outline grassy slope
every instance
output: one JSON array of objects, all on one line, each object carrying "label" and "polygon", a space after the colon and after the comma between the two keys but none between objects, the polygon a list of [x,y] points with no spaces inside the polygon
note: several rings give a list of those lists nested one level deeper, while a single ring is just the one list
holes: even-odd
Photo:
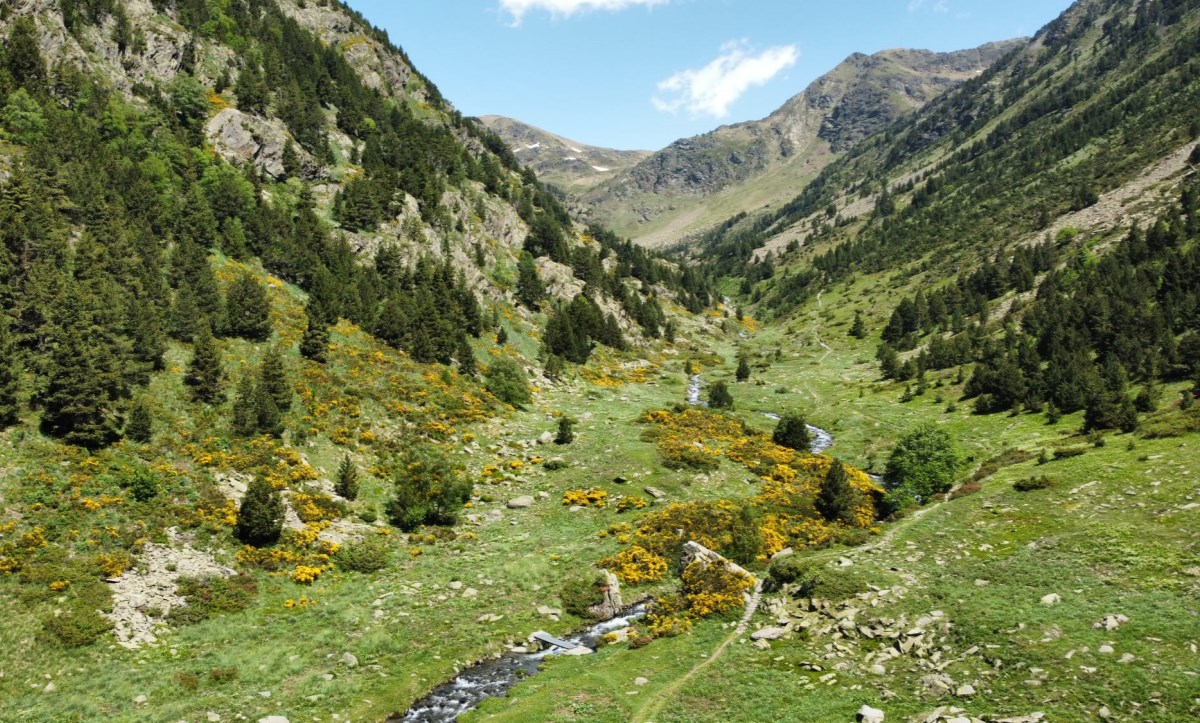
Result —
[{"label": "grassy slope", "polygon": [[[957,683],[972,683],[979,693],[970,700],[937,699],[919,694],[921,671],[904,658],[876,677],[856,663],[830,683],[819,680],[843,660],[824,661],[830,639],[784,640],[761,652],[742,640],[671,695],[655,721],[849,720],[861,704],[871,704],[902,720],[942,705],[960,705],[971,715],[986,717],[1046,712],[1049,720],[1085,720],[1106,704],[1116,719],[1130,719],[1141,705],[1146,717],[1161,721],[1192,720],[1198,713],[1195,691],[1200,683],[1200,609],[1197,605],[1197,509],[1181,509],[1200,497],[1200,448],[1194,436],[1153,440],[1118,434],[1096,449],[1076,435],[1078,415],[1049,427],[1040,415],[977,417],[963,409],[947,414],[946,403],[959,397],[951,372],[932,379],[928,395],[902,405],[898,386],[877,384],[870,344],[845,337],[851,310],[868,292],[879,309],[870,280],[828,295],[786,326],[768,328],[748,341],[749,348],[768,351],[783,344],[784,358],[754,378],[766,383],[734,385],[733,394],[752,423],[770,424],[750,411],[797,405],[838,438],[832,452],[861,465],[874,458],[879,468],[889,443],[908,426],[929,418],[947,426],[978,462],[1012,446],[1032,451],[1064,445],[1088,449],[1083,456],[1039,466],[1035,460],[1004,468],[984,480],[982,492],[935,506],[919,517],[903,520],[868,548],[814,553],[817,557],[850,556],[858,569],[884,588],[904,579],[911,592],[871,614],[911,619],[941,609],[954,625],[945,645],[957,654],[976,645],[986,652],[945,668]],[[488,702],[471,720],[627,720],[655,707],[658,694],[706,658],[733,623],[707,622],[681,638],[660,640],[643,650],[604,649],[594,658],[554,661],[546,673],[517,688],[509,699]],[[1013,491],[1012,482],[1045,473],[1055,481],[1052,489],[1023,493]],[[1131,622],[1114,633],[1094,629],[1092,624],[1115,612],[1130,616]],[[1048,593],[1060,593],[1064,603],[1049,608],[1038,601]],[[761,607],[755,624],[769,624],[772,617]],[[820,662],[825,671],[802,670],[805,662]],[[1096,652],[1106,642],[1116,649],[1110,656]],[[1118,662],[1125,652],[1136,657],[1128,664]],[[1161,417],[1169,421],[1180,413],[1167,410]],[[944,403],[931,399],[941,390]]]}]

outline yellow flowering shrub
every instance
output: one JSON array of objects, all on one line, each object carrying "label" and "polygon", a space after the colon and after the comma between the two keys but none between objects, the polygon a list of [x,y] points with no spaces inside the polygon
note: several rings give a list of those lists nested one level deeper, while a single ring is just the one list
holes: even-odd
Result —
[{"label": "yellow flowering shrub", "polygon": [[617,504],[617,512],[621,513],[632,510],[638,510],[643,509],[649,505],[647,500],[639,496],[623,497]]},{"label": "yellow flowering shrub", "polygon": [[317,580],[323,572],[323,568],[304,565],[299,565],[293,571],[290,576],[293,582],[300,584],[311,584]]},{"label": "yellow flowering shrub", "polygon": [[572,506],[576,505],[586,507],[591,506],[599,508],[606,507],[608,494],[605,490],[595,488],[588,489],[579,489],[569,490],[564,493],[562,504],[565,506]]},{"label": "yellow flowering shrub", "polygon": [[667,561],[661,556],[638,545],[633,545],[618,553],[603,559],[598,563],[599,567],[609,570],[625,583],[634,584],[661,580],[665,575],[668,569]]},{"label": "yellow flowering shrub", "polygon": [[743,593],[754,586],[753,578],[744,573],[736,571],[722,564],[708,564],[697,560],[688,565],[682,573],[683,595],[687,605],[689,615],[695,618],[702,618],[714,614],[723,614],[744,606]]}]

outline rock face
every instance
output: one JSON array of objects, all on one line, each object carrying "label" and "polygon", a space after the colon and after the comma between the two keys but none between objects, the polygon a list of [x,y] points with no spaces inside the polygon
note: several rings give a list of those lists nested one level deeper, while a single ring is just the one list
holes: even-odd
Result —
[{"label": "rock face", "polygon": [[[689,219],[695,205],[679,204],[679,200],[704,198],[753,181],[756,193],[746,194],[743,206],[735,191],[724,194],[723,205],[736,200],[735,206],[726,208],[723,218],[773,202],[792,199],[801,179],[813,177],[840,153],[923,106],[928,101],[981,72],[1020,42],[1014,40],[951,53],[938,53],[922,50],[887,50],[869,56],[856,52],[765,119],[721,127],[704,135],[682,139],[580,196],[600,222],[653,246],[661,239],[648,233],[644,226],[671,227],[676,242],[681,232],[698,232],[699,219]],[[779,176],[776,183],[767,182],[773,174]]]},{"label": "rock face", "polygon": [[753,575],[735,563],[715,552],[694,541],[689,541],[683,545],[682,562],[684,567],[694,562],[701,562],[707,564],[719,564],[724,565],[730,569],[753,578]]},{"label": "rock face", "polygon": [[595,618],[601,620],[607,620],[617,616],[624,607],[621,591],[620,582],[616,575],[608,571],[604,571],[606,578],[604,590],[604,600],[599,604],[588,608],[588,612]]},{"label": "rock face", "polygon": [[[206,136],[215,149],[229,162],[239,166],[250,160],[263,171],[278,179],[285,178],[283,162],[284,149],[291,135],[282,121],[245,114],[235,108],[226,108],[211,118],[206,125]],[[324,173],[319,164],[297,144],[292,144],[300,160],[304,177],[311,180],[322,177]]]},{"label": "rock face", "polygon": [[217,563],[210,552],[189,548],[169,530],[176,545],[146,544],[136,570],[131,570],[110,581],[113,600],[113,611],[106,615],[114,624],[114,632],[120,645],[133,649],[158,641],[153,631],[164,624],[163,620],[172,608],[186,605],[186,600],[177,594],[176,585],[181,578],[222,576],[227,577],[235,575],[233,569]]}]

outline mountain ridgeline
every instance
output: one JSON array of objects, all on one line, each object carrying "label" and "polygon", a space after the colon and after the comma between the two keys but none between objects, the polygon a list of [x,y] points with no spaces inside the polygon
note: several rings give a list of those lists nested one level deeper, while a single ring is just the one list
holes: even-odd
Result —
[{"label": "mountain ridgeline", "polygon": [[[707,236],[696,255],[718,275],[739,278],[744,296],[777,314],[786,314],[825,290],[865,275],[904,268],[921,288],[881,319],[879,357],[886,378],[917,382],[918,393],[925,393],[924,372],[976,363],[964,392],[979,412],[1049,409],[1052,416],[1087,408],[1087,428],[1132,428],[1137,425],[1134,401],[1125,390],[1132,381],[1144,386],[1136,405],[1139,412],[1157,409],[1159,383],[1197,376],[1195,302],[1199,283],[1194,272],[1195,140],[1200,134],[1200,6],[1174,0],[1083,0],[979,76],[862,143],[826,169],[794,199],[775,211],[733,217]],[[906,360],[897,353],[920,349]]]},{"label": "mountain ridgeline", "polygon": [[1016,40],[988,44],[972,50],[942,53],[919,50],[886,50],[870,55],[855,53],[764,119],[722,127],[703,135],[678,141],[580,195],[594,217],[645,244],[655,246],[675,244],[721,221],[719,214],[732,215],[785,201],[830,162],[862,141],[912,113],[946,91],[974,77],[1021,42]]}]

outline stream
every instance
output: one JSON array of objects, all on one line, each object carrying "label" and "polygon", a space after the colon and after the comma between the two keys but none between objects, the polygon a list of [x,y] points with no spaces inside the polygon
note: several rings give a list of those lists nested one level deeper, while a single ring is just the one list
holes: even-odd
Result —
[{"label": "stream", "polygon": [[[504,696],[517,683],[537,673],[543,660],[548,657],[560,655],[566,652],[559,648],[548,647],[535,652],[510,652],[499,657],[481,662],[463,671],[452,680],[436,688],[424,698],[418,701],[403,715],[396,715],[388,719],[388,723],[443,723],[456,720],[459,716],[475,708],[487,698]],[[604,634],[625,628],[645,615],[647,603],[643,602],[629,607],[619,616],[596,624],[579,633],[567,637],[562,641],[595,650]]]},{"label": "stream", "polygon": [[[388,719],[388,723],[443,723],[456,720],[459,716],[475,708],[485,699],[503,696],[516,684],[538,672],[544,658],[564,654],[561,648],[547,647],[535,652],[512,652],[476,664],[463,671],[452,680],[437,687],[430,694],[418,701],[403,715],[398,714]],[[647,603],[640,603],[625,610],[622,615],[600,623],[564,639],[563,641],[595,650],[604,634],[629,627],[631,623],[645,615]],[[833,446],[835,440],[828,431],[811,425],[806,425],[811,436],[811,453],[820,455]],[[692,405],[703,406],[707,404],[700,398],[704,384],[700,374],[690,376],[687,393],[687,402]],[[771,412],[759,412],[772,420],[780,419],[778,414]]]},{"label": "stream", "polygon": [[[811,439],[810,450],[812,454],[821,454],[834,445],[834,438],[828,431],[812,425],[806,424]],[[701,392],[704,385],[701,375],[697,374],[690,377],[688,386],[687,399],[688,404],[695,406],[704,406],[708,404],[701,399]],[[781,417],[777,413],[762,411],[762,415],[777,422]]]}]

